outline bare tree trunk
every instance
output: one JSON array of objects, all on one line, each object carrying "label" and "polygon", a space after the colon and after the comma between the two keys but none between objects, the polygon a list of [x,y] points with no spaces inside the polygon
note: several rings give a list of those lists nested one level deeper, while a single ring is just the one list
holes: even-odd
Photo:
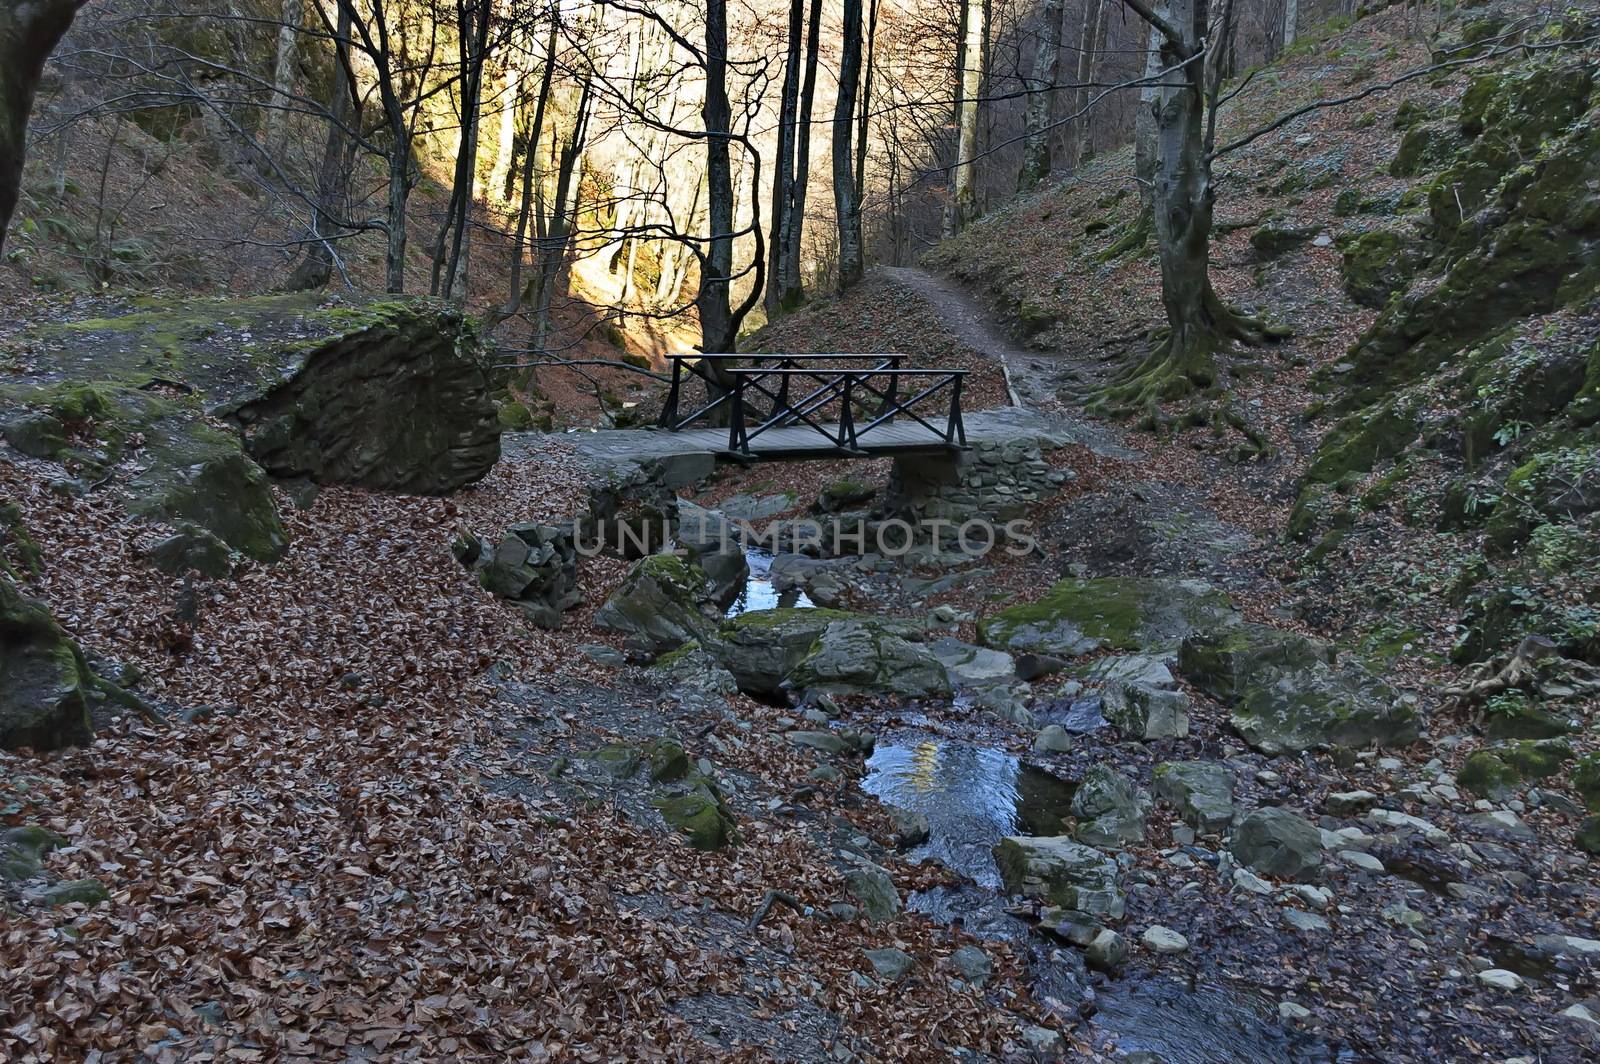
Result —
[{"label": "bare tree trunk", "polygon": [[866,168],[871,122],[871,107],[879,4],[879,0],[870,0],[867,25],[865,59],[856,147],[854,192],[858,213],[864,208],[866,193]]},{"label": "bare tree trunk", "polygon": [[298,41],[304,15],[302,0],[283,0],[281,7],[281,25],[278,33],[272,91],[266,118],[265,145],[267,157],[277,158],[283,145],[286,123],[293,92],[293,83]]},{"label": "bare tree trunk", "polygon": [[946,229],[948,236],[958,232],[977,216],[975,176],[979,110],[979,95],[983,78],[982,57],[985,32],[982,6],[969,5],[966,22],[967,28],[964,50],[961,109],[959,114],[957,155],[953,173],[953,192],[947,216]]},{"label": "bare tree trunk", "polygon": [[342,228],[341,221],[356,145],[347,128],[355,117],[349,61],[350,13],[342,7],[338,12],[335,33],[334,79],[329,105],[329,126],[318,174],[309,243],[304,255],[284,286],[289,291],[315,290],[326,285],[331,277],[336,255],[332,241],[336,230]]},{"label": "bare tree trunk", "polygon": [[27,139],[27,127],[36,90],[46,61],[68,29],[76,14],[88,0],[0,0],[0,252],[4,247],[5,232],[19,200]]},{"label": "bare tree trunk", "polygon": [[1285,51],[1294,44],[1297,38],[1297,32],[1299,0],[1284,0],[1284,5],[1282,29],[1282,47]]},{"label": "bare tree trunk", "polygon": [[704,55],[706,86],[702,112],[706,141],[709,233],[706,252],[702,255],[700,288],[696,300],[702,335],[703,352],[734,352],[737,346],[730,297],[734,244],[733,224],[734,204],[730,151],[731,109],[726,87],[727,67],[727,27],[726,0],[706,0]]},{"label": "bare tree trunk", "polygon": [[572,231],[575,227],[581,193],[581,161],[586,139],[592,87],[586,77],[582,85],[571,137],[561,152],[558,165],[557,185],[553,199],[549,225],[542,241],[540,271],[534,282],[538,287],[535,316],[534,347],[541,350],[545,348],[550,322],[550,310],[561,271],[566,264]]},{"label": "bare tree trunk", "polygon": [[[1147,53],[1143,77],[1149,84],[1141,86],[1138,107],[1135,114],[1135,174],[1142,211],[1147,213],[1152,209],[1154,182],[1157,164],[1157,122],[1170,90],[1153,83],[1162,70],[1163,62],[1161,48],[1164,38],[1156,27],[1149,27]],[[1163,2],[1153,9],[1159,17],[1166,18],[1170,12]]]},{"label": "bare tree trunk", "polygon": [[838,239],[838,290],[843,291],[859,281],[864,271],[861,233],[860,206],[855,194],[855,178],[852,160],[852,136],[862,56],[862,0],[842,0],[843,24],[838,90],[832,128],[833,185]]},{"label": "bare tree trunk", "polygon": [[525,257],[524,252],[534,203],[539,140],[552,87],[558,39],[559,20],[552,16],[549,29],[544,66],[532,116],[527,129],[523,155],[519,206],[513,242],[506,304],[486,316],[484,333],[489,333],[518,312],[525,297],[521,278]]},{"label": "bare tree trunk", "polygon": [[1048,129],[1056,87],[1059,81],[1064,0],[1045,0],[1041,11],[1042,31],[1037,41],[1031,71],[1026,83],[1028,93],[1025,116],[1024,161],[1017,188],[1023,192],[1031,191],[1048,178],[1051,171],[1051,140]]},{"label": "bare tree trunk", "polygon": [[790,0],[790,4],[784,75],[780,98],[780,113],[773,181],[771,210],[769,283],[766,288],[764,304],[769,321],[777,316],[783,308],[782,273],[786,247],[792,225],[791,186],[794,180],[796,129],[803,40],[805,0]]},{"label": "bare tree trunk", "polygon": [[1208,258],[1215,195],[1208,152],[1214,130],[1207,125],[1208,88],[1205,40],[1209,0],[1169,0],[1161,54],[1163,67],[1171,71],[1165,79],[1179,84],[1165,92],[1155,121],[1156,165],[1153,182],[1153,217],[1160,257],[1162,300],[1167,320],[1166,335],[1146,359],[1105,392],[1110,401],[1144,408],[1155,418],[1154,404],[1194,390],[1220,388],[1218,355],[1233,340],[1259,344],[1271,336],[1269,329],[1226,306],[1210,283]]},{"label": "bare tree trunk", "polygon": [[482,72],[486,56],[492,0],[468,0],[458,3],[458,51],[461,67],[459,108],[461,135],[456,157],[451,200],[436,242],[430,293],[456,299],[463,294],[464,282],[457,284],[474,193],[481,107]]},{"label": "bare tree trunk", "polygon": [[793,172],[787,184],[788,196],[785,212],[788,222],[783,234],[784,245],[774,249],[778,266],[770,284],[777,290],[778,305],[783,309],[793,309],[804,299],[804,292],[801,265],[809,179],[811,133],[820,50],[821,0],[810,0],[805,49],[805,69],[800,90],[798,121],[795,134]]}]

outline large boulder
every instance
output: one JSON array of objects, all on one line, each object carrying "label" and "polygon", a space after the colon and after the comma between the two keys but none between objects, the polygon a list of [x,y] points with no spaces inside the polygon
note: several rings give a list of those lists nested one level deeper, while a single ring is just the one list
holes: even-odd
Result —
[{"label": "large boulder", "polygon": [[1105,765],[1094,765],[1086,771],[1073,797],[1070,809],[1077,820],[1075,835],[1079,841],[1096,846],[1117,848],[1142,841],[1145,833],[1145,816],[1148,803],[1131,780]]},{"label": "large boulder", "polygon": [[1339,660],[1332,646],[1289,632],[1251,623],[1223,631],[1197,633],[1184,641],[1179,657],[1179,672],[1198,688],[1231,708],[1231,724],[1250,745],[1267,754],[1295,753],[1319,746],[1360,747],[1371,745],[1404,746],[1419,738],[1420,724],[1415,710],[1404,702],[1397,691],[1353,660]]},{"label": "large boulder", "polygon": [[29,747],[39,751],[86,744],[93,738],[90,717],[92,679],[81,653],[57,624],[44,604],[23,596],[5,575],[0,573],[0,750]]},{"label": "large boulder", "polygon": [[1116,682],[1106,686],[1101,692],[1103,716],[1130,737],[1142,740],[1187,737],[1189,730],[1189,697],[1181,691],[1160,689],[1145,684]]},{"label": "large boulder", "polygon": [[996,845],[994,852],[1006,891],[1010,894],[1039,899],[1052,905],[1113,919],[1121,919],[1125,910],[1125,902],[1119,888],[1116,862],[1099,851],[1065,836],[1043,837],[1007,836]]},{"label": "large boulder", "polygon": [[1191,633],[1229,627],[1239,619],[1226,594],[1202,582],[1167,578],[1126,578],[1069,579],[1057,583],[1041,600],[1008,608],[980,622],[978,629],[981,643],[1004,650],[1074,658],[1105,648],[1121,650],[1172,650]]},{"label": "large boulder", "polygon": [[710,646],[720,616],[712,594],[712,582],[698,566],[676,555],[648,555],[635,563],[620,585],[594,615],[597,626],[625,635],[630,645],[643,652],[656,656],[693,641]]},{"label": "large boulder", "polygon": [[843,620],[828,624],[812,648],[788,675],[784,686],[799,692],[900,695],[907,698],[948,697],[952,689],[945,667],[926,645],[910,641],[881,624],[866,620]]},{"label": "large boulder", "polygon": [[779,608],[741,613],[723,623],[714,640],[704,643],[734,676],[741,690],[761,697],[778,697],[785,693],[784,681],[806,656],[829,625],[837,621],[857,619],[855,614],[831,609]]},{"label": "large boulder", "polygon": [[208,414],[236,422],[255,461],[275,475],[421,493],[443,493],[484,476],[499,458],[499,427],[474,331],[459,307],[446,302],[393,296],[365,299],[299,294],[169,303],[158,308],[52,326],[39,332],[37,345],[46,358],[59,357],[59,374],[144,389],[173,385],[198,395]]},{"label": "large boulder", "polygon": [[1156,796],[1171,803],[1185,822],[1202,831],[1218,831],[1231,824],[1234,812],[1233,799],[1234,773],[1226,766],[1216,762],[1191,761],[1187,762],[1165,762],[1157,765],[1154,771],[1154,789]]},{"label": "large boulder", "polygon": [[1321,832],[1314,824],[1295,814],[1281,808],[1268,807],[1255,810],[1245,816],[1237,827],[1230,848],[1233,855],[1244,866],[1263,875],[1308,882],[1316,878],[1322,863]]}]

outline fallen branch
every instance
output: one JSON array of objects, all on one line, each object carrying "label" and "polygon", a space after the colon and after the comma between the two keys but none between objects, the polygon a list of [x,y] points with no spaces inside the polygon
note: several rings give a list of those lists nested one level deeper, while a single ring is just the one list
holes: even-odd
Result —
[{"label": "fallen branch", "polygon": [[775,904],[781,903],[797,913],[804,915],[804,907],[796,897],[786,892],[770,889],[765,892],[761,902],[755,911],[748,925],[749,930],[755,930],[771,911]]}]

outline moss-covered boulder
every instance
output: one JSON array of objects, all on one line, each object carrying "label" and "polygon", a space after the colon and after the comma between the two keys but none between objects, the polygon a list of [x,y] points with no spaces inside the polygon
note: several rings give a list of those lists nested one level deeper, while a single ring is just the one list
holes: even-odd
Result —
[{"label": "moss-covered boulder", "polygon": [[694,773],[686,782],[687,790],[681,793],[659,797],[652,802],[670,828],[685,836],[694,849],[709,851],[721,849],[736,842],[737,821],[714,784],[704,777]]},{"label": "moss-covered boulder", "polygon": [[1073,795],[1070,809],[1076,820],[1074,835],[1080,842],[1099,847],[1120,848],[1143,840],[1148,801],[1128,778],[1105,765],[1094,765],[1087,770]]},{"label": "moss-covered boulder", "polygon": [[1475,753],[1466,760],[1457,774],[1458,781],[1463,788],[1476,795],[1498,801],[1503,800],[1515,792],[1522,783],[1550,778],[1559,774],[1564,766],[1575,755],[1571,744],[1564,739],[1530,739],[1505,743]]},{"label": "moss-covered boulder", "polygon": [[1230,824],[1234,815],[1233,791],[1235,782],[1234,774],[1228,766],[1217,762],[1190,761],[1186,762],[1163,762],[1154,769],[1154,788],[1156,796],[1171,803],[1185,822],[1202,831],[1220,831]]},{"label": "moss-covered boulder", "polygon": [[1514,794],[1521,782],[1519,774],[1492,750],[1477,751],[1467,758],[1457,773],[1457,781],[1468,793],[1493,801],[1503,801]]},{"label": "moss-covered boulder", "polygon": [[1250,745],[1268,754],[1293,753],[1320,746],[1361,747],[1370,745],[1401,746],[1417,740],[1421,730],[1416,713],[1394,689],[1353,660],[1339,660],[1332,647],[1290,632],[1250,623],[1223,632],[1196,634],[1185,641],[1179,656],[1179,670],[1188,681],[1231,708],[1231,724]]},{"label": "moss-covered boulder", "polygon": [[1600,815],[1586,817],[1580,824],[1576,832],[1574,841],[1577,848],[1582,851],[1591,854],[1600,855]]},{"label": "moss-covered boulder", "polygon": [[709,646],[716,631],[718,616],[712,582],[698,566],[673,554],[647,555],[634,564],[623,581],[594,615],[597,626],[625,635],[631,645],[649,654],[661,654],[693,641]]},{"label": "moss-covered boulder", "polygon": [[1462,145],[1463,137],[1457,129],[1443,123],[1416,124],[1407,130],[1390,164],[1389,172],[1392,176],[1411,177],[1440,168],[1448,163]]},{"label": "moss-covered boulder", "polygon": [[1078,657],[1103,648],[1123,650],[1170,650],[1193,632],[1229,627],[1239,620],[1226,594],[1198,580],[1131,578],[1070,579],[1059,582],[1040,600],[1008,608],[978,623],[979,640],[990,647],[1068,658]]},{"label": "moss-covered boulder", "polygon": [[1042,901],[1051,905],[1115,920],[1124,916],[1125,901],[1121,892],[1116,862],[1096,849],[1063,836],[1043,837],[1012,836],[1004,838],[993,848],[1006,893]]},{"label": "moss-covered boulder", "polygon": [[808,655],[825,630],[834,622],[860,619],[856,614],[832,609],[778,608],[740,614],[724,623],[713,639],[706,644],[734,677],[740,690],[762,697],[782,696],[786,690],[784,683],[791,673]]},{"label": "moss-covered boulder", "polygon": [[65,840],[51,832],[35,825],[25,825],[0,832],[0,881],[21,881],[38,874],[42,869],[45,855],[64,844]]},{"label": "moss-covered boulder", "polygon": [[142,302],[123,309],[128,312],[45,327],[30,338],[37,353],[30,375],[40,382],[74,381],[193,392],[208,413],[239,425],[250,455],[271,474],[421,493],[446,492],[483,476],[498,459],[500,430],[475,335],[458,307],[439,301],[399,297],[356,299],[299,294],[242,299]]},{"label": "moss-covered boulder", "polygon": [[791,690],[841,695],[864,694],[898,695],[906,698],[949,697],[953,688],[944,666],[926,645],[908,640],[891,629],[868,620],[844,620],[829,624],[802,660],[791,671],[783,684]]},{"label": "moss-covered boulder", "polygon": [[1533,455],[1507,477],[1504,490],[1490,516],[1485,529],[1489,543],[1504,552],[1523,542],[1534,528],[1553,520],[1573,520],[1600,511],[1600,445],[1565,447]]},{"label": "moss-covered boulder", "polygon": [[93,738],[90,717],[93,681],[82,655],[71,639],[64,633],[43,604],[22,595],[7,577],[0,573],[0,750],[27,747],[41,751],[86,744]]}]

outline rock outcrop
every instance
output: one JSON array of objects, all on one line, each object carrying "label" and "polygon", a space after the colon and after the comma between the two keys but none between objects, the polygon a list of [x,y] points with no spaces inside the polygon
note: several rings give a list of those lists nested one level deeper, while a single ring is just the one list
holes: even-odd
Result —
[{"label": "rock outcrop", "polygon": [[594,622],[601,627],[625,635],[630,645],[646,654],[659,655],[694,641],[711,647],[719,616],[711,581],[698,566],[673,554],[648,555],[636,562],[617,589],[597,611]]},{"label": "rock outcrop", "polygon": [[469,533],[461,533],[451,545],[456,557],[476,574],[481,585],[495,596],[516,603],[529,621],[546,629],[559,629],[563,612],[583,600],[577,586],[577,551],[570,523],[564,527],[525,523],[512,526],[497,545]]},{"label": "rock outcrop", "polygon": [[1254,747],[1268,754],[1293,753],[1320,746],[1361,747],[1370,745],[1401,746],[1415,741],[1421,732],[1417,714],[1392,687],[1352,660],[1341,660],[1331,646],[1299,635],[1260,625],[1239,625],[1227,630],[1196,635],[1185,640],[1179,658],[1179,671],[1195,686],[1230,707],[1233,727]]}]

